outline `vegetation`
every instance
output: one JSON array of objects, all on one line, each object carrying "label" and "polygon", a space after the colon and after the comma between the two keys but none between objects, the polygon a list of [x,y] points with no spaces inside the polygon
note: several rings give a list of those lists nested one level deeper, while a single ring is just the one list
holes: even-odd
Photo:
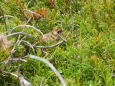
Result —
[{"label": "vegetation", "polygon": [[[30,54],[41,57],[48,60],[59,72],[66,82],[67,86],[115,86],[115,28],[115,7],[114,0],[0,0],[0,58],[0,86],[20,86],[19,80],[15,77],[8,73],[20,74],[34,86],[60,86],[61,84],[58,78],[55,74],[47,65],[40,61],[28,57],[29,53]],[[43,34],[51,32],[54,27],[63,29],[62,36],[65,39],[61,39],[58,41],[53,41],[49,40],[48,42],[40,42],[40,38]],[[60,41],[64,41],[57,46],[49,48],[43,49],[45,51],[41,53],[41,49],[41,48],[32,47],[35,43],[37,47],[38,46],[49,46],[54,45]],[[20,59],[19,58],[25,61],[11,61],[16,58]],[[11,58],[7,65],[4,63],[9,59],[7,58]],[[19,34],[11,35],[11,34],[19,32]],[[30,42],[29,46],[26,45]],[[29,26],[23,26],[27,24]],[[47,52],[47,55],[43,53]]]}]

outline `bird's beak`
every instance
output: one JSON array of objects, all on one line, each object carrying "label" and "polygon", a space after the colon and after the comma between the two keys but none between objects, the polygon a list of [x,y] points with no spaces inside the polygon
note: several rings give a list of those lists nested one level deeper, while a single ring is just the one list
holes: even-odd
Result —
[{"label": "bird's beak", "polygon": [[57,33],[59,34],[63,32],[63,30],[59,30]]}]

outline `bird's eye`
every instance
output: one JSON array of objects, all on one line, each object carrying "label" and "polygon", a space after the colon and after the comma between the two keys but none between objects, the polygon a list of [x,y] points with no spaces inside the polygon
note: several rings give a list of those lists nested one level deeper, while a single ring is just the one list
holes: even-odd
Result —
[{"label": "bird's eye", "polygon": [[62,33],[62,30],[60,30],[57,32],[58,34]]}]

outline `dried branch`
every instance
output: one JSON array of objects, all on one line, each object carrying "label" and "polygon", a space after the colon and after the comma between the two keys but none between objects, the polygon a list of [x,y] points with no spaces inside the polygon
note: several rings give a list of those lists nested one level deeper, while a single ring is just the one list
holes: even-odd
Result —
[{"label": "dried branch", "polygon": [[33,18],[29,18],[25,24],[28,24],[31,20]]},{"label": "dried branch", "polygon": [[30,46],[28,47],[32,48],[33,52],[35,52],[35,50],[32,44],[27,41],[23,40],[21,41],[24,43],[26,44],[24,45]]},{"label": "dried branch", "polygon": [[7,37],[13,36],[16,35],[20,35],[20,34],[24,35],[28,37],[32,37],[33,36],[24,32],[15,32],[17,33],[12,33],[6,36]]},{"label": "dried branch", "polygon": [[6,74],[8,74],[16,77],[17,79],[18,77],[19,76],[15,74],[10,72],[2,71],[0,71]]},{"label": "dried branch", "polygon": [[19,75],[9,72],[4,71],[0,71],[6,74],[8,74],[12,76],[15,76],[18,80],[19,78],[20,86],[32,86],[30,82],[29,82],[25,79],[24,78],[21,74]]},{"label": "dried branch", "polygon": [[[9,59],[10,63],[12,61],[17,61],[28,62],[24,59],[20,58],[13,58]],[[3,62],[6,64],[7,64],[8,60],[8,59]]]},{"label": "dried branch", "polygon": [[49,46],[35,46],[34,44],[34,47],[39,48],[43,48],[41,49],[48,48],[52,48],[57,46],[61,44],[66,41],[69,36],[71,33],[70,31],[65,38],[66,39],[62,38],[63,40],[56,43],[56,44]]},{"label": "dried branch", "polygon": [[10,62],[10,59],[12,59],[12,56],[15,52],[16,47],[20,44],[25,37],[23,37],[20,41],[20,36],[19,36],[17,41],[14,45],[12,49],[8,58],[5,64],[3,65],[2,70],[4,70],[9,62]]},{"label": "dried branch", "polygon": [[63,86],[66,86],[66,83],[62,76],[60,74],[52,64],[47,60],[41,57],[36,56],[32,55],[29,55],[27,56],[33,59],[39,60],[47,64],[54,72],[58,77]]},{"label": "dried branch", "polygon": [[4,17],[2,16],[0,16],[0,18],[5,18],[3,17],[8,18],[9,17],[10,18],[14,17],[10,15],[4,15]]},{"label": "dried branch", "polygon": [[20,82],[20,86],[32,86],[31,83],[24,79],[24,78],[21,74],[17,76],[19,77],[18,78]]},{"label": "dried branch", "polygon": [[49,46],[33,46],[37,48],[43,48],[41,49],[46,48],[52,48],[57,46],[63,43],[65,41],[59,41],[59,42],[53,45]]},{"label": "dried branch", "polygon": [[11,31],[11,32],[17,28],[22,27],[30,27],[34,29],[35,31],[39,33],[43,36],[43,33],[37,28],[33,26],[29,25],[19,25],[14,27],[13,27]]},{"label": "dried branch", "polygon": [[34,14],[38,16],[42,16],[41,15],[37,13],[27,9],[24,9],[23,12],[26,11],[32,14]]}]

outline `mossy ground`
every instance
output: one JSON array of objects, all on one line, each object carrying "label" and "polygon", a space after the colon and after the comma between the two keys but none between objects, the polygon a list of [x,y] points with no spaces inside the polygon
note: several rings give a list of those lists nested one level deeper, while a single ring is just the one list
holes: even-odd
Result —
[{"label": "mossy ground", "polygon": [[[29,24],[38,28],[44,33],[50,32],[53,27],[58,27],[63,28],[64,32],[63,33],[65,37],[69,31],[70,32],[71,28],[74,27],[74,31],[69,37],[66,42],[54,48],[46,49],[49,54],[49,55],[42,58],[48,59],[56,68],[61,74],[64,78],[67,84],[67,86],[115,86],[115,31],[115,7],[114,0],[54,0],[53,6],[50,6],[47,1],[48,0],[39,0],[36,2],[34,2],[38,0],[2,0],[0,2],[0,6],[3,10],[5,15],[10,15],[14,17],[12,17],[7,19],[7,25],[8,31],[14,27],[18,25],[20,25],[24,24],[25,18],[22,13],[22,9],[28,9],[34,11],[35,11],[42,8],[48,9],[47,13],[44,18],[42,18],[39,20],[32,20]],[[26,57],[27,61],[26,63],[18,62],[10,63],[6,69],[4,70],[11,72],[16,72],[19,64],[21,64],[21,70],[20,68],[21,73],[27,80],[31,82],[33,86],[60,86],[60,83],[58,79],[52,70],[43,63]],[[19,86],[18,81],[17,79],[11,76],[0,74],[0,86]],[[16,30],[16,31],[20,31],[20,30],[25,28],[25,32],[29,33],[35,36],[40,34],[38,34],[34,33],[30,28],[26,28],[24,27]],[[17,50],[14,56],[19,56],[20,54],[18,53],[24,53],[23,49],[24,49],[23,45],[20,45],[17,49]],[[5,32],[4,22],[2,18],[0,18],[0,33]],[[0,55],[0,61],[2,61],[7,58],[8,54],[9,53],[5,53],[1,52]],[[39,56],[41,55],[41,53],[39,49],[34,54],[31,49],[26,53],[29,54],[33,54]],[[15,36],[8,38],[11,39],[16,40]],[[31,42],[34,39],[26,39]],[[50,45],[55,43],[51,43],[49,44],[44,44],[46,45]]]}]

